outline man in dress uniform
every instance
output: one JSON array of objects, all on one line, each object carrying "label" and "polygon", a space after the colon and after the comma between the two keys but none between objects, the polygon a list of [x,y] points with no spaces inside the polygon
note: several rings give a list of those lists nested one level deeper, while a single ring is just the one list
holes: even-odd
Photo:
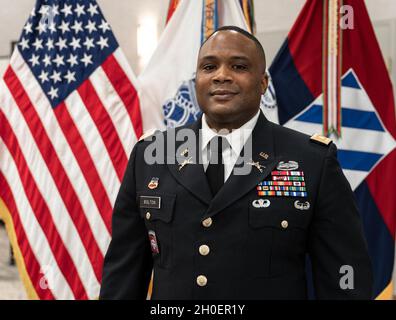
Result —
[{"label": "man in dress uniform", "polygon": [[260,110],[260,98],[267,88],[264,51],[258,40],[248,33],[236,27],[222,27],[202,45],[198,59],[196,75],[196,95],[204,115],[194,124],[158,133],[137,143],[132,153],[115,205],[113,217],[113,237],[105,258],[100,299],[145,299],[152,273],[153,277],[152,299],[307,299],[306,272],[306,254],[310,255],[315,293],[318,299],[370,299],[372,294],[372,280],[371,265],[354,196],[337,160],[336,147],[330,139],[317,135],[311,137],[275,124],[267,120]]}]

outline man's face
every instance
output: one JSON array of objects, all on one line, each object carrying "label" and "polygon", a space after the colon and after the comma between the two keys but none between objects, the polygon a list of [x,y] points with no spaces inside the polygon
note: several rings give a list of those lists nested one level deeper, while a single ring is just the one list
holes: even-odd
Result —
[{"label": "man's face", "polygon": [[267,87],[267,78],[265,74],[265,62],[254,42],[236,31],[226,30],[214,34],[203,46],[200,51],[198,59],[196,77],[196,91],[198,102],[202,110],[206,115],[208,123],[211,127],[238,128],[256,114],[259,108],[261,96],[265,91]]}]

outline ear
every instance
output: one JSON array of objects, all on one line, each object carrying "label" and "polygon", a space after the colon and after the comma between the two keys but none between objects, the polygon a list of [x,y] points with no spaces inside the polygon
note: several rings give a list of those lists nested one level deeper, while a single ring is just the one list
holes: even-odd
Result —
[{"label": "ear", "polygon": [[262,93],[263,95],[266,91],[268,86],[269,80],[267,72],[264,72],[262,75],[261,84],[262,89]]}]

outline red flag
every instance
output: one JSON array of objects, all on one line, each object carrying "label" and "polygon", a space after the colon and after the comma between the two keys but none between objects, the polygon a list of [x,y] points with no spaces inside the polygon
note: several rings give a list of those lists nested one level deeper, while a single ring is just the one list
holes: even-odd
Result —
[{"label": "red flag", "polygon": [[394,257],[394,246],[396,223],[396,197],[389,197],[389,190],[393,190],[393,186],[396,175],[396,136],[395,103],[391,81],[364,2],[359,0],[313,0],[306,3],[269,70],[273,84],[273,95],[276,99],[280,124],[310,134],[321,131],[331,137],[338,147],[338,159],[355,193],[362,220],[374,271],[374,295],[378,295],[391,285]]},{"label": "red flag", "polygon": [[170,0],[169,7],[168,6],[168,11],[166,21],[166,25],[170,19],[177,8],[178,4],[179,4],[180,0]]}]

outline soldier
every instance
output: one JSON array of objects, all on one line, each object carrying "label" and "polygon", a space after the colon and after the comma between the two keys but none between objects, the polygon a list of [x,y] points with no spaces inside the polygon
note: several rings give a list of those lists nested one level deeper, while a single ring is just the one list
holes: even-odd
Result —
[{"label": "soldier", "polygon": [[[307,291],[305,270],[306,254],[311,258],[316,296],[320,299],[370,299],[372,294],[372,279],[371,266],[357,208],[352,191],[337,161],[336,147],[330,139],[316,135],[311,137],[272,123],[260,111],[260,98],[268,84],[263,47],[252,35],[236,27],[223,27],[213,34],[201,47],[198,59],[196,77],[196,94],[203,116],[194,124],[160,133],[137,143],[132,153],[115,205],[113,219],[113,237],[105,258],[100,299],[145,299],[153,268],[153,299],[307,299]],[[159,159],[160,152],[165,152],[164,161],[150,162],[150,154]],[[342,278],[345,270],[350,271],[348,284]],[[181,132],[189,138],[178,141]],[[184,133],[188,128],[193,134]]]}]

